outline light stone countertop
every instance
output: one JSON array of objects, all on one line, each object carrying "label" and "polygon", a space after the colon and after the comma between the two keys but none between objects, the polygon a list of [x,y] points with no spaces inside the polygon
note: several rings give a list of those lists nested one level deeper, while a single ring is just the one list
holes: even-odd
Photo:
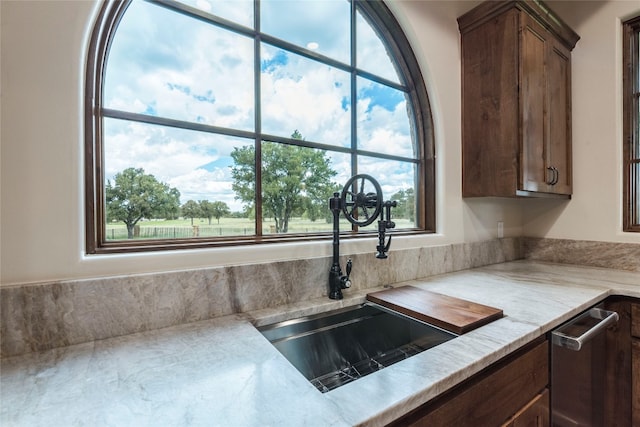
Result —
[{"label": "light stone countertop", "polygon": [[625,295],[640,298],[640,273],[606,269],[525,261],[516,261],[402,283],[500,308],[506,317],[324,394],[318,391],[255,329],[254,324],[264,324],[362,302],[365,294],[351,295],[339,302],[322,299],[285,307],[226,317],[20,356],[2,359],[0,369],[0,425],[6,426],[318,426],[383,425],[403,415],[610,295]]}]

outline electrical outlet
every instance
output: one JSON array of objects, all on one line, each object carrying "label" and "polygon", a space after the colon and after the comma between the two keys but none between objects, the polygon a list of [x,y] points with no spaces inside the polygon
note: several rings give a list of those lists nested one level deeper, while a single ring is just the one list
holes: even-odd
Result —
[{"label": "electrical outlet", "polygon": [[497,224],[497,237],[499,238],[503,238],[504,236],[504,225],[503,221],[498,221]]}]

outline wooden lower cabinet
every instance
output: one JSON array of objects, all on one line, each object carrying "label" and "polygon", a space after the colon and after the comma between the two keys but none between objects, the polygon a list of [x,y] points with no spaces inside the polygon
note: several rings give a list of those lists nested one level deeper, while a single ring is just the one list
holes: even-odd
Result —
[{"label": "wooden lower cabinet", "polygon": [[632,341],[632,386],[631,384],[632,392],[632,426],[640,426],[640,339],[634,338]]},{"label": "wooden lower cabinet", "polygon": [[[430,426],[537,427],[550,426],[550,394],[554,391],[549,389],[549,343],[541,338],[489,367],[456,387],[390,424],[390,426]],[[603,417],[605,427],[640,427],[640,299],[627,297],[614,296],[605,300],[605,309],[616,311],[620,317],[616,325],[609,328],[606,333],[606,355],[600,366],[605,369],[604,390],[605,400]]]},{"label": "wooden lower cabinet", "polygon": [[549,349],[547,340],[539,339],[484,370],[443,395],[425,404],[391,424],[391,426],[453,426],[457,427],[472,426],[545,426],[549,426],[549,400],[547,388],[549,383],[548,353]]},{"label": "wooden lower cabinet", "polygon": [[619,317],[617,324],[607,330],[607,341],[605,393],[605,411],[604,418],[606,426],[625,427],[635,427],[640,426],[640,299],[616,296],[608,298],[605,302],[605,309],[616,311]]},{"label": "wooden lower cabinet", "polygon": [[631,390],[630,386],[631,370],[631,350],[630,346],[631,332],[631,315],[629,298],[621,297],[609,297],[605,302],[604,309],[618,312],[619,320],[615,325],[608,328],[606,332],[606,352],[604,364],[605,373],[604,388],[604,421],[606,426],[625,427],[632,427],[631,420]]},{"label": "wooden lower cabinet", "polygon": [[631,318],[631,335],[636,338],[640,338],[640,302],[636,302],[632,301],[630,306]]},{"label": "wooden lower cabinet", "polygon": [[631,360],[631,374],[632,372],[631,381],[632,411],[632,426],[640,426],[640,302],[631,302]]},{"label": "wooden lower cabinet", "polygon": [[550,424],[550,402],[548,389],[546,389],[532,400],[506,423],[502,427],[548,427]]}]

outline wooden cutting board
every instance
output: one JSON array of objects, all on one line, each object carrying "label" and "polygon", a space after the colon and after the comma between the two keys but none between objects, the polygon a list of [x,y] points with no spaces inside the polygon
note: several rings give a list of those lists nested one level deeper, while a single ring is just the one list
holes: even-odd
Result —
[{"label": "wooden cutting board", "polygon": [[465,300],[436,293],[412,286],[404,286],[396,288],[375,292],[367,294],[366,299],[372,302],[417,319],[431,324],[459,335],[470,331],[481,326],[503,317],[503,310]]}]

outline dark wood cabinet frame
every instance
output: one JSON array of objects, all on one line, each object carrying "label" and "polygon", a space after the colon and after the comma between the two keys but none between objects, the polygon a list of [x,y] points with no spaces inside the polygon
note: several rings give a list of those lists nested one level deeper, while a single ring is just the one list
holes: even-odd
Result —
[{"label": "dark wood cabinet frame", "polygon": [[[107,117],[251,138],[255,140],[256,152],[259,161],[262,134],[218,128],[211,126],[112,110],[103,107],[102,89],[109,46],[119,23],[131,0],[108,0],[103,3],[90,39],[87,62],[84,105],[85,109],[85,192],[85,242],[87,254],[95,254],[150,251],[316,240],[331,240],[331,232],[300,234],[264,235],[261,231],[261,221],[256,221],[256,235],[239,237],[175,239],[157,239],[106,241],[106,216],[104,199],[103,118]],[[410,161],[416,164],[419,171],[416,181],[416,192],[423,201],[416,206],[416,229],[393,231],[397,235],[434,233],[436,229],[435,184],[435,149],[432,116],[426,88],[417,60],[405,35],[391,12],[383,2],[353,1],[351,7],[356,8],[378,33],[393,56],[398,73],[404,81],[399,84],[377,77],[355,67],[327,58],[315,58],[307,51],[265,34],[258,34],[254,31],[204,13],[187,5],[169,0],[156,0],[156,4],[193,17],[200,20],[216,24],[265,42],[281,45],[298,54],[321,60],[330,65],[350,72],[354,81],[358,75],[405,91],[409,108],[415,113],[412,133],[416,142],[416,158]],[[353,147],[329,147],[319,143],[295,141],[285,138],[269,136],[269,140],[286,144],[302,145],[317,149],[329,148],[333,151],[341,151],[353,156],[360,154],[391,160],[409,160],[392,155],[363,151]],[[258,167],[256,190],[256,218],[261,218],[260,181]],[[349,238],[370,237],[376,235],[376,231],[358,232],[354,229]],[[357,126],[354,119],[351,127]]]},{"label": "dark wood cabinet frame", "polygon": [[638,123],[640,111],[640,63],[639,52],[640,15],[623,23],[623,172],[623,231],[632,232],[640,232],[640,223],[637,219],[640,214],[637,210],[640,202],[640,188],[634,183],[632,171],[633,166],[640,167],[640,152],[635,152],[634,147],[640,147],[640,123]]}]

